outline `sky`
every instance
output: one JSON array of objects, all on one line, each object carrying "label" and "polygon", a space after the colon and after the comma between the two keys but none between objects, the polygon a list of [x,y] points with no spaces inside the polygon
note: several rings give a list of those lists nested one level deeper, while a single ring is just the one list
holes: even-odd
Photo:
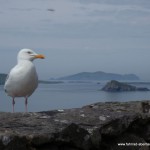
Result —
[{"label": "sky", "polygon": [[124,74],[133,73],[139,76],[141,79],[150,81],[150,4],[150,0],[72,0],[12,0],[0,0],[0,73],[8,73],[11,68],[16,64],[16,59],[18,51],[23,48],[30,48],[37,52],[45,55],[47,59],[41,60],[35,60],[34,64],[35,64],[40,79],[48,79],[52,77],[60,77],[73,74],[80,72],[93,72],[100,71]]}]

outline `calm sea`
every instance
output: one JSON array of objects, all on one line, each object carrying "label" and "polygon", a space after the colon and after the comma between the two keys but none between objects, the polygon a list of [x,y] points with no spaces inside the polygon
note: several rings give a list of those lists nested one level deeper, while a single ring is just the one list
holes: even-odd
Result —
[{"label": "calm sea", "polygon": [[[30,98],[29,96],[28,107],[28,111],[31,112],[44,111],[57,109],[74,108],[81,107],[85,105],[94,103],[98,102],[115,101],[127,101],[146,100],[150,100],[150,91],[144,92],[118,92],[112,93],[114,92],[108,92],[100,91],[100,89],[104,86],[104,82],[100,83],[96,82],[88,82],[80,83],[66,82],[68,83],[52,84],[39,84],[39,86],[36,90]],[[12,110],[12,104],[11,97],[8,97],[5,93],[3,89],[3,86],[0,86],[0,111],[11,112]],[[24,107],[24,98],[16,98],[15,111],[18,112],[24,112],[25,108]],[[132,83],[133,85],[150,88],[150,83]]]}]

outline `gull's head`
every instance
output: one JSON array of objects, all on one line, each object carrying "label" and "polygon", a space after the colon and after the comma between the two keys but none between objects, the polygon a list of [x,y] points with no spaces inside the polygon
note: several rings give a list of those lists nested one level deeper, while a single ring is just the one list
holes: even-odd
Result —
[{"label": "gull's head", "polygon": [[33,50],[29,49],[23,49],[19,51],[18,56],[18,60],[26,60],[33,61],[33,60],[38,58],[43,59],[46,57],[44,55],[35,53]]}]

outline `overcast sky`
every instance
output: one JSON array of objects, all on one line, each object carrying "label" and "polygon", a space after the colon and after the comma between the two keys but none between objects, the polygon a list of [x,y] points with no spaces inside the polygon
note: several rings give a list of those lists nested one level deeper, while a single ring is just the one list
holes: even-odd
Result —
[{"label": "overcast sky", "polygon": [[59,77],[85,71],[93,72],[98,71],[110,72],[123,74],[134,73],[138,75],[141,79],[150,80],[150,0],[25,0],[0,0],[0,53],[1,51],[0,60],[0,72],[8,73],[11,68],[16,64],[16,56],[19,50],[23,48],[29,48],[34,50],[38,53],[42,53],[46,56],[46,60],[37,60],[34,62],[37,68],[37,71],[41,79],[47,79],[51,77]]}]

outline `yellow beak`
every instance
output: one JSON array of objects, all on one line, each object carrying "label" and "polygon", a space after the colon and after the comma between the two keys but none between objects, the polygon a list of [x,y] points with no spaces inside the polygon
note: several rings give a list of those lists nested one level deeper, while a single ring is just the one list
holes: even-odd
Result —
[{"label": "yellow beak", "polygon": [[35,54],[35,58],[37,58],[44,59],[45,57],[45,56],[41,54],[37,54],[36,56]]}]

